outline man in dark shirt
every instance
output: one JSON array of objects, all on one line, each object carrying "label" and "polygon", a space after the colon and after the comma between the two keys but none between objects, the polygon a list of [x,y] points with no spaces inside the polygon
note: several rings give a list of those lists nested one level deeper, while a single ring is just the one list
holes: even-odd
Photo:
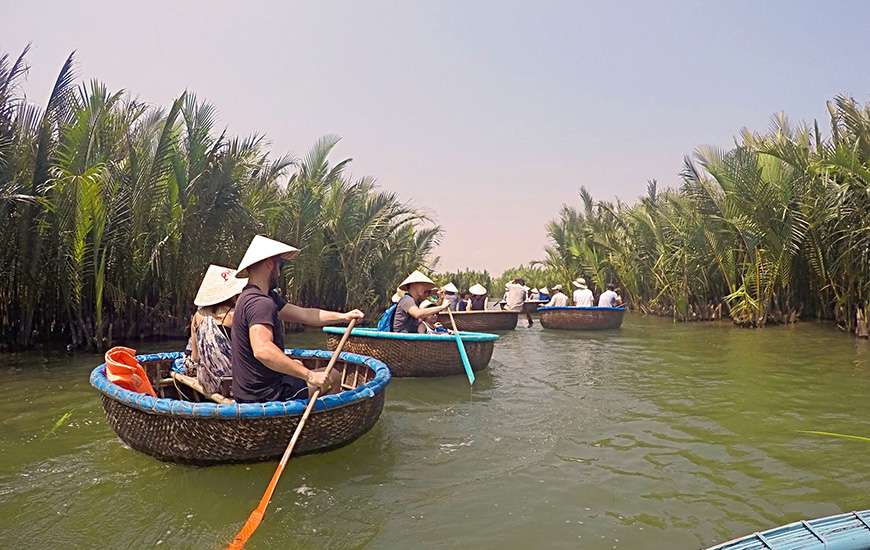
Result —
[{"label": "man in dark shirt", "polygon": [[296,322],[312,326],[322,326],[347,322],[353,319],[362,319],[364,315],[359,309],[344,313],[333,312],[312,308],[302,308],[288,303],[272,289],[278,285],[282,263],[297,256],[299,251],[293,247],[259,235],[254,237],[239,267],[236,277],[249,277],[249,282],[237,300],[232,332],[233,396],[237,402],[283,401],[307,396],[306,390],[318,388],[327,393],[332,386],[338,389],[337,371],[329,381],[322,370],[309,370],[300,361],[287,357],[284,353],[283,322]]},{"label": "man in dark shirt", "polygon": [[449,308],[450,302],[443,298],[442,304],[426,308],[422,308],[418,306],[421,301],[428,298],[430,292],[437,287],[432,280],[420,271],[414,271],[397,287],[407,293],[398,301],[393,320],[392,332],[412,333],[425,332],[423,321],[430,321],[434,323],[437,319],[437,314]]}]

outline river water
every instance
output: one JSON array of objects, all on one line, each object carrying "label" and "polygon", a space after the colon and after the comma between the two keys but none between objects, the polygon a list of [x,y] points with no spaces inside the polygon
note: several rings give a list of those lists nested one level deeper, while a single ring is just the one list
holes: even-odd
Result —
[{"label": "river water", "polygon": [[[520,326],[497,342],[493,360],[470,392],[465,378],[392,380],[385,410],[376,428],[352,444],[334,452],[291,459],[264,521],[248,547],[435,548],[694,548],[799,519],[870,507],[869,444],[802,434],[800,430],[819,430],[870,436],[870,345],[816,324],[750,330],[712,324],[679,324],[633,315],[619,331],[596,333],[558,332]],[[125,447],[109,429],[88,376],[99,357],[58,353],[0,355],[0,537],[4,547],[217,548],[229,541],[262,494],[276,463],[201,468],[163,463]],[[291,338],[287,345],[323,347],[324,338],[313,332]],[[179,348],[175,343],[140,345],[140,351]]]}]

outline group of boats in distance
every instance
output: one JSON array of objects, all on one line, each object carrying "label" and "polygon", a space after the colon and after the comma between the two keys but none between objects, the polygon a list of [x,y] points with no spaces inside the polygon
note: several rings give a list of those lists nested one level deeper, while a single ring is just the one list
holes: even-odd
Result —
[{"label": "group of boats in distance", "polygon": [[[202,465],[269,460],[281,456],[303,417],[306,399],[260,403],[235,403],[230,397],[231,378],[223,381],[221,395],[206,395],[184,381],[182,351],[135,356],[156,392],[157,397],[125,389],[108,379],[105,363],[92,370],[89,382],[99,391],[108,424],[121,440],[134,449],[164,461]],[[465,374],[455,334],[415,334],[380,331],[374,328],[352,328],[334,369],[341,373],[341,392],[318,397],[293,452],[301,454],[323,451],[345,445],[362,436],[375,425],[384,408],[386,389],[393,377],[439,377]],[[541,303],[527,302],[523,312],[498,310],[452,312],[471,369],[476,372],[488,367],[500,332],[516,329],[520,315],[536,313],[544,329],[573,330],[597,330],[618,329],[623,322],[625,307],[544,307]],[[769,548],[834,548],[845,549],[870,548],[870,510],[794,523],[717,545],[716,550],[749,550]],[[332,352],[321,350],[289,349],[284,352],[311,368],[321,368],[329,362]],[[325,327],[328,349],[335,350],[347,329],[343,327]],[[451,322],[444,313],[443,325]]]}]

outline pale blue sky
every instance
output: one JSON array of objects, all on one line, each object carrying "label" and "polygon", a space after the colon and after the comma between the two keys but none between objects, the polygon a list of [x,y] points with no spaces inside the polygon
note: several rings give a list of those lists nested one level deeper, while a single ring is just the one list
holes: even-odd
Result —
[{"label": "pale blue sky", "polygon": [[382,186],[426,208],[448,232],[439,251],[442,268],[475,267],[494,271],[544,256],[545,224],[566,203],[576,204],[578,187],[585,184],[596,197],[632,199],[643,193],[648,178],[676,186],[683,156],[703,144],[727,146],[740,128],[766,129],[772,114],[782,109],[794,119],[824,118],[824,101],[841,92],[870,101],[870,72],[867,67],[870,2],[643,2],[608,5],[603,2],[230,2],[58,2],[0,0],[0,50],[15,54],[32,41],[27,94],[42,104],[67,53],[77,49],[78,75],[131,91],[145,101],[166,104],[186,88],[215,104],[232,134],[266,133],[274,150],[302,156],[319,135],[333,133],[344,136],[334,159],[353,156],[354,175],[375,175]]}]

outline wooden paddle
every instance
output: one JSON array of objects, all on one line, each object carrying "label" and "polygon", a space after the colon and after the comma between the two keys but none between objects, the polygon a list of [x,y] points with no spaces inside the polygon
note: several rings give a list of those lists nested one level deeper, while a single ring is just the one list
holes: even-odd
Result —
[{"label": "wooden paddle", "polygon": [[470,384],[473,385],[475,381],[475,375],[470,364],[466,351],[459,332],[456,325],[455,320],[449,307],[447,309],[450,318],[454,333],[459,354],[467,375]]},{"label": "wooden paddle", "polygon": [[[311,396],[297,427],[280,461],[278,466],[257,507],[252,511],[247,520],[227,548],[233,550],[242,549],[259,526],[279,480],[292,453],[296,443],[320,393],[320,389],[316,389]],[[341,351],[356,323],[356,319],[352,319],[348,325],[341,339],[331,357],[325,371],[327,379],[338,358]]]}]

